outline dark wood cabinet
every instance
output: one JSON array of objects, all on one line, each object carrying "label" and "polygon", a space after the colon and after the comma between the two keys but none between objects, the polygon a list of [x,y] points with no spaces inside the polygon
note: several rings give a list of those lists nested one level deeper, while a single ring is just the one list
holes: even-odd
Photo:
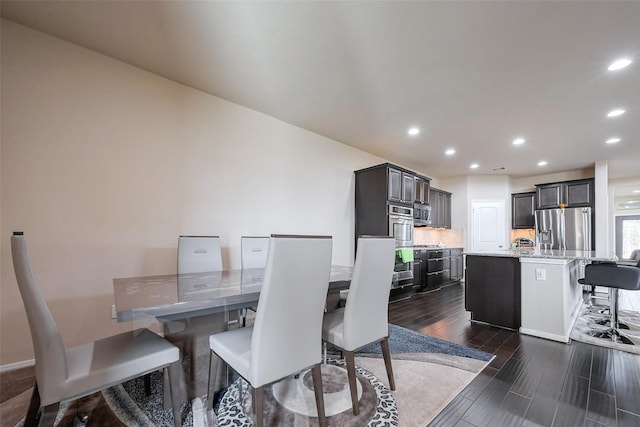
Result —
[{"label": "dark wood cabinet", "polygon": [[594,201],[594,179],[583,179],[578,180],[544,184],[537,185],[536,195],[537,203],[537,209],[558,208],[562,203],[567,207],[593,207]]},{"label": "dark wood cabinet", "polygon": [[[415,194],[414,182],[416,174],[392,164],[387,163],[355,171],[355,238],[362,235],[389,235],[389,222],[388,215],[390,203],[403,205],[407,207],[413,207]],[[427,177],[421,177],[428,181]]]},{"label": "dark wood cabinet", "polygon": [[451,227],[451,194],[449,193],[443,193],[444,197],[443,198],[444,209],[443,216],[444,214],[442,225],[445,228],[450,229]]},{"label": "dark wood cabinet", "polygon": [[428,292],[439,289],[441,286],[453,284],[458,282],[463,278],[462,252],[462,248],[447,249],[433,248],[414,249],[414,259],[420,259],[421,270],[420,285],[418,289],[419,292]]},{"label": "dark wood cabinet", "polygon": [[430,181],[425,178],[420,176],[416,176],[414,180],[414,202],[421,204],[429,204],[429,195]]},{"label": "dark wood cabinet", "polygon": [[388,184],[387,188],[388,200],[391,201],[403,203],[414,203],[414,175],[404,171],[390,167],[388,169]]},{"label": "dark wood cabinet", "polygon": [[551,184],[547,184],[537,185],[537,209],[553,208],[557,208],[564,201],[563,194],[563,188],[561,183],[555,183]]},{"label": "dark wood cabinet", "polygon": [[570,181],[566,183],[566,201],[567,207],[589,207],[594,205],[594,196],[595,192],[593,179],[585,179],[587,180]]},{"label": "dark wood cabinet", "polygon": [[429,197],[431,209],[431,222],[430,227],[441,228],[451,228],[451,193],[446,192],[434,188],[430,188],[429,191],[430,196]]},{"label": "dark wood cabinet", "polygon": [[493,325],[516,330],[521,326],[521,292],[520,263],[518,258],[466,255],[465,287],[465,309],[471,312],[471,320],[487,323]]},{"label": "dark wood cabinet", "polygon": [[527,229],[534,228],[535,224],[536,194],[535,192],[528,192],[524,193],[520,193],[512,194],[512,229]]}]

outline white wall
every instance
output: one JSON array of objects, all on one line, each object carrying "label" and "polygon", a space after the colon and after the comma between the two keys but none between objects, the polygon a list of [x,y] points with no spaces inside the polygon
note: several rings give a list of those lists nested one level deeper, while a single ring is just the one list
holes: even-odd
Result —
[{"label": "white wall", "polygon": [[301,233],[328,234],[334,237],[333,262],[351,265],[353,257],[354,209],[353,171],[386,161],[379,158],[248,109],[157,76],[99,54],[2,19],[1,266],[0,365],[32,358],[30,335],[12,267],[9,243],[12,230],[24,230],[35,277],[68,346],[131,328],[131,324],[118,324],[109,317],[113,299],[112,278],[175,272],[177,235],[183,234],[220,234],[224,248],[223,259],[226,268],[240,267],[240,235],[267,235],[271,233]]}]

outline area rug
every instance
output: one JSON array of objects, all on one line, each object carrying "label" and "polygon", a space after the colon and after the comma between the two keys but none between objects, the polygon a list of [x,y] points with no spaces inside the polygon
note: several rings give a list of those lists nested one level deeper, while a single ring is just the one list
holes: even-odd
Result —
[{"label": "area rug", "polygon": [[[326,405],[333,414],[328,416],[329,426],[348,426],[359,427],[369,425],[383,426],[424,427],[495,357],[487,353],[427,336],[395,325],[389,325],[389,341],[396,387],[396,391],[390,391],[385,367],[378,344],[361,349],[356,356],[359,383],[362,387],[359,395],[361,412],[359,417],[353,417],[344,373],[343,380],[326,381],[325,398],[328,402],[330,393],[345,392],[346,407]],[[149,397],[145,395],[143,378],[135,379],[97,394],[108,408],[100,413],[113,419],[91,417],[91,423],[100,425],[153,426],[173,426],[172,410],[163,408],[162,375],[158,371],[151,376],[152,393]],[[238,378],[221,394],[214,413],[204,396],[182,406],[182,423],[186,426],[250,425],[246,416],[250,403],[250,394]],[[313,426],[318,424],[314,414],[315,404],[305,409],[288,408],[278,403],[272,387],[265,389],[265,414],[269,422],[264,425],[281,426]],[[301,374],[299,380],[302,388],[306,387],[312,396],[311,375]],[[340,370],[344,363],[339,360],[331,360],[330,364]],[[72,412],[74,408],[65,408],[67,412]],[[230,418],[228,410],[234,413]]]},{"label": "area rug", "polygon": [[628,325],[631,329],[621,331],[634,345],[625,344],[611,341],[611,339],[605,338],[600,338],[589,335],[593,331],[605,331],[609,328],[600,325],[596,322],[606,317],[598,313],[594,313],[590,308],[588,304],[584,304],[573,328],[570,335],[570,339],[590,344],[619,350],[636,354],[640,354],[640,313],[633,311],[619,310],[619,321]]},{"label": "area rug", "polygon": [[[358,379],[364,390],[360,399],[360,416],[353,416],[351,409],[347,386],[343,383],[347,403],[344,412],[333,415],[327,413],[329,426],[383,426],[424,427],[456,396],[460,393],[493,358],[491,354],[427,336],[395,325],[389,325],[389,340],[396,390],[390,392],[386,371],[379,344],[370,345],[357,352]],[[247,386],[239,380],[232,385],[223,398],[218,415],[220,425],[249,426],[250,395]],[[270,406],[265,415],[267,425],[284,425],[307,426],[317,425],[317,419],[290,411],[278,404],[271,391],[265,391],[265,406]],[[310,407],[315,410],[312,389],[308,384]],[[368,388],[376,390],[377,395],[367,392]],[[371,403],[372,395],[376,397],[376,404]],[[341,367],[342,361],[331,361]],[[397,418],[395,414],[394,403],[397,408]],[[241,387],[246,393],[240,393]]]}]

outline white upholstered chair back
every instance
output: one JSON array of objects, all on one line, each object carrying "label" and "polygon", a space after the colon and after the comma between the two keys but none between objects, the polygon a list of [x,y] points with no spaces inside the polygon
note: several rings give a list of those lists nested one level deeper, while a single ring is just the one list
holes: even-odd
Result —
[{"label": "white upholstered chair back", "polygon": [[178,242],[178,266],[177,270],[178,274],[200,273],[214,271],[221,271],[223,268],[222,263],[220,237],[216,236],[180,236]]},{"label": "white upholstered chair back", "polygon": [[264,278],[257,309],[252,338],[250,368],[253,385],[257,387],[272,382],[321,362],[322,322],[331,270],[332,240],[330,236],[271,236]]},{"label": "white upholstered chair back", "polygon": [[376,341],[388,335],[388,303],[395,260],[395,242],[393,238],[381,237],[360,237],[358,241],[356,258],[347,300],[344,311],[344,348],[351,350]]},{"label": "white upholstered chair back", "polygon": [[57,394],[60,385],[65,382],[67,377],[66,354],[61,336],[45,301],[40,292],[32,274],[30,264],[28,259],[25,240],[23,234],[14,234],[11,238],[11,243],[13,262],[16,277],[25,308],[30,328],[35,355],[35,374],[37,383],[41,396],[46,397]]},{"label": "white upholstered chair back", "polygon": [[241,236],[241,254],[242,268],[264,268],[266,265],[270,237],[255,237]]}]

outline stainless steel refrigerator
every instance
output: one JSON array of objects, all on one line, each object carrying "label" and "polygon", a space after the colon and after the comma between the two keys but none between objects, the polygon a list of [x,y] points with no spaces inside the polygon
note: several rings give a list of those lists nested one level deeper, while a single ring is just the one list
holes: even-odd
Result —
[{"label": "stainless steel refrigerator", "polygon": [[582,208],[574,208],[554,209],[536,210],[535,215],[536,239],[537,245],[542,249],[589,250],[593,250],[592,239],[592,227],[591,222],[592,218],[590,206]]}]

